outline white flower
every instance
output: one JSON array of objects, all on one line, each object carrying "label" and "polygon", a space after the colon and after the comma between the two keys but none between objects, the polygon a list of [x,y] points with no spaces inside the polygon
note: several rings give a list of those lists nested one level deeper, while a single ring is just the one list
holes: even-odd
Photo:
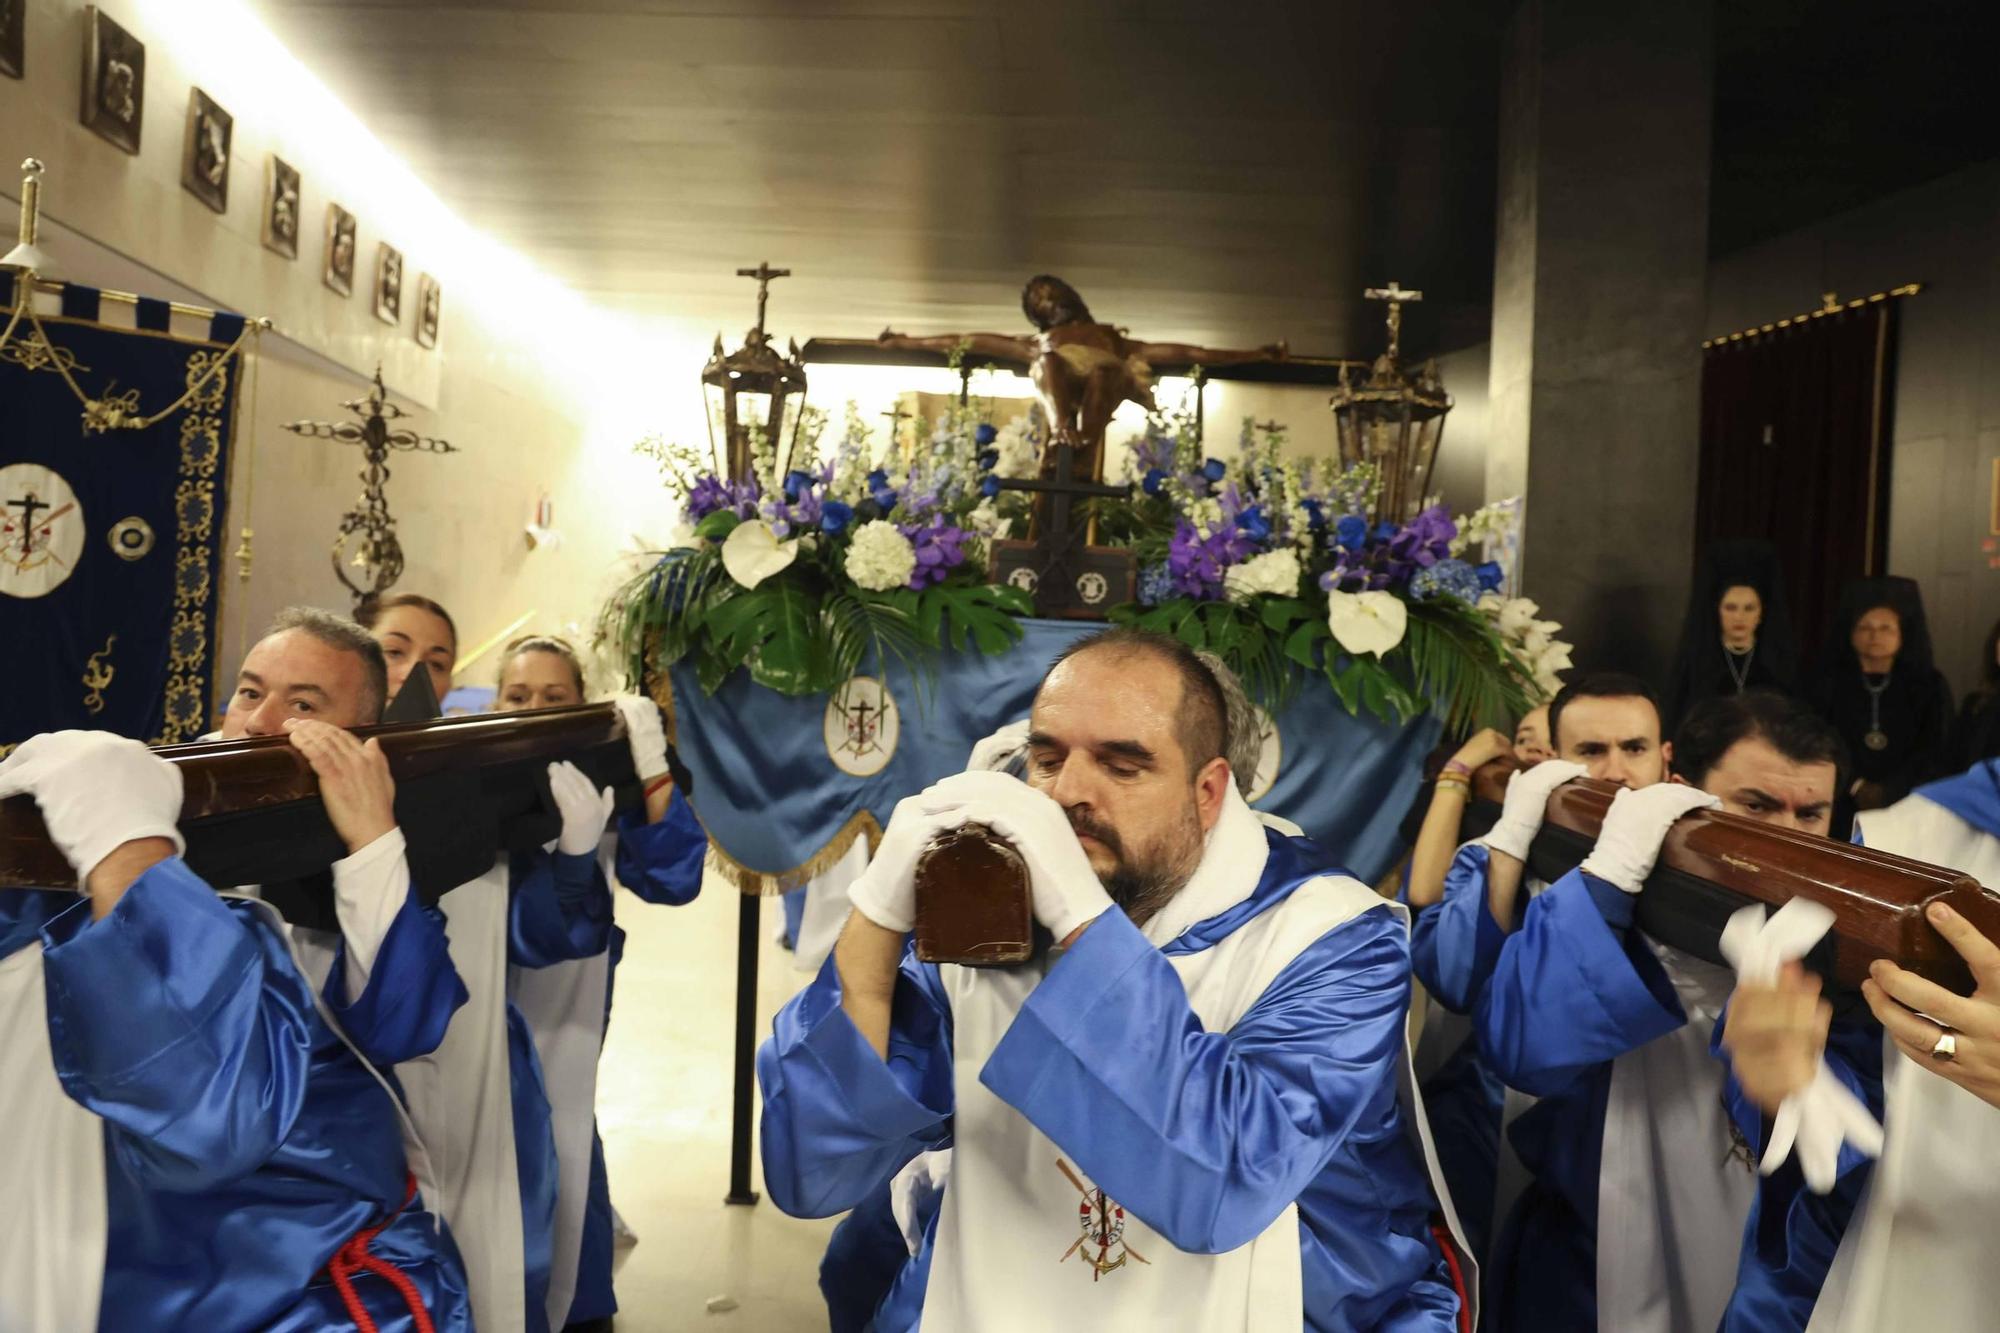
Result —
[{"label": "white flower", "polygon": [[1336,642],[1350,654],[1373,653],[1379,657],[1399,646],[1407,629],[1407,605],[1392,594],[1380,590],[1356,594],[1334,591],[1329,594],[1329,628]]},{"label": "white flower", "polygon": [[1288,548],[1260,554],[1227,569],[1225,573],[1225,589],[1230,598],[1241,601],[1258,595],[1297,596],[1303,568],[1295,551]]},{"label": "white flower", "polygon": [[999,430],[993,445],[998,457],[992,473],[1003,478],[1018,479],[1036,476],[1039,471],[1039,460],[1036,442],[1031,432],[1028,416],[1017,417]]},{"label": "white flower", "polygon": [[741,522],[732,530],[722,547],[722,563],[732,579],[746,589],[754,588],[766,579],[784,570],[796,559],[799,550],[796,542],[779,542],[771,527],[761,521],[753,519]]},{"label": "white flower", "polygon": [[1480,600],[1479,608],[1494,620],[1499,633],[1510,641],[1518,641],[1531,627],[1539,610],[1538,604],[1528,598],[1503,599],[1489,593]]},{"label": "white flower", "polygon": [[1013,521],[1000,515],[994,500],[990,498],[983,500],[969,512],[964,523],[966,530],[991,538],[1005,539],[1011,530]]},{"label": "white flower", "polygon": [[907,585],[916,564],[913,545],[891,522],[878,519],[862,525],[855,533],[844,562],[845,572],[855,584],[870,591],[886,591]]}]

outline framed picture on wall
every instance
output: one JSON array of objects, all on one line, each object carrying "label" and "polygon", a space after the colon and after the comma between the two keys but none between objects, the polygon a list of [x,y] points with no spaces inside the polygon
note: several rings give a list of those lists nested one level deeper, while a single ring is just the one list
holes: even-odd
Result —
[{"label": "framed picture on wall", "polygon": [[289,259],[296,259],[298,252],[301,191],[300,172],[273,154],[268,160],[266,196],[263,223],[263,242],[265,246]]},{"label": "framed picture on wall", "polygon": [[324,268],[324,281],[327,286],[344,297],[352,293],[357,251],[357,223],[354,216],[335,202],[328,206]]},{"label": "framed picture on wall", "polygon": [[441,313],[441,285],[432,275],[426,273],[419,276],[419,306],[415,329],[415,339],[422,347],[431,348],[436,347]]},{"label": "framed picture on wall", "polygon": [[145,46],[94,5],[85,6],[85,40],[81,114],[82,124],[133,156],[139,152],[143,117]]},{"label": "framed picture on wall", "polygon": [[28,0],[0,0],[0,73],[21,79],[24,73],[24,44],[25,18]]},{"label": "framed picture on wall", "polygon": [[403,269],[403,258],[400,252],[384,242],[379,244],[375,288],[374,310],[377,317],[391,325],[399,324],[400,318]]},{"label": "framed picture on wall", "polygon": [[183,153],[182,182],[184,187],[217,213],[226,213],[227,206],[231,143],[233,136],[233,117],[197,86],[191,89]]}]

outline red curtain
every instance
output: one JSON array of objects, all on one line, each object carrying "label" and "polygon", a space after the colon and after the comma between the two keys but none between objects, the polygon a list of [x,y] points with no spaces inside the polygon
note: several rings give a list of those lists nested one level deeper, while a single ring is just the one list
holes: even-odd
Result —
[{"label": "red curtain", "polygon": [[1697,553],[1721,538],[1763,538],[1778,546],[1803,662],[1817,655],[1830,630],[1841,587],[1848,579],[1884,573],[1889,469],[1889,404],[1897,301],[1889,299],[1713,346],[1705,351],[1696,527]]}]

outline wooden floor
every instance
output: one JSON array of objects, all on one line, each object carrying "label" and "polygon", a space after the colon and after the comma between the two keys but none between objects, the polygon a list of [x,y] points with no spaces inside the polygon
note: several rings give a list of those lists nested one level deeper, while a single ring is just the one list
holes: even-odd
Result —
[{"label": "wooden floor", "polygon": [[[600,1075],[598,1110],[614,1204],[639,1241],[621,1255],[616,1281],[619,1333],[678,1333],[704,1327],[746,1333],[795,1333],[827,1326],[816,1283],[817,1265],[834,1222],[791,1220],[765,1200],[751,1208],[727,1207],[732,1019],[738,910],[735,890],[712,877],[695,903],[679,909],[653,907],[622,891],[618,895],[618,921],[628,933]],[[765,899],[758,1033],[768,1035],[773,1012],[809,978],[791,968],[791,956],[770,943],[779,926],[778,899]],[[719,1296],[735,1302],[734,1310],[710,1315],[707,1302]]]}]

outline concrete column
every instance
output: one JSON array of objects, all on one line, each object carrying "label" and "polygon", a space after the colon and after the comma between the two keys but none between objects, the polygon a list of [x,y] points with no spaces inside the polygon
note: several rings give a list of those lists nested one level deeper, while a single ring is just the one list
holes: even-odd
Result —
[{"label": "concrete column", "polygon": [[1523,589],[1564,625],[1585,669],[1622,669],[1656,680],[1668,670],[1690,578],[1698,448],[1700,348],[1705,306],[1713,43],[1709,0],[1659,5],[1607,5],[1598,0],[1524,0],[1508,28],[1501,90],[1498,205],[1486,490],[1489,499],[1524,494]]}]

